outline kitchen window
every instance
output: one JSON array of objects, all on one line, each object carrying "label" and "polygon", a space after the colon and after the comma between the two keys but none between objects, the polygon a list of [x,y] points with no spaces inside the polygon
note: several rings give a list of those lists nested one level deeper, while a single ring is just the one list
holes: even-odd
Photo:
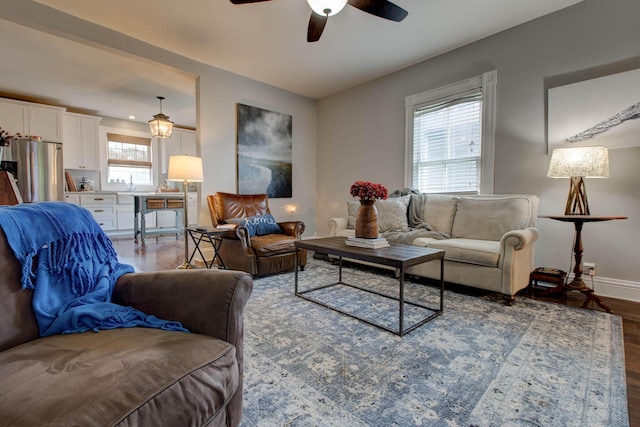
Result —
[{"label": "kitchen window", "polygon": [[107,178],[109,183],[123,183],[137,185],[153,185],[152,166],[151,139],[126,135],[111,133],[107,133],[108,154],[107,157]]},{"label": "kitchen window", "polygon": [[407,97],[405,102],[407,126],[405,151],[406,155],[406,186],[428,193],[493,193],[493,162],[495,123],[495,102],[496,72],[492,71],[483,75],[427,92]]}]

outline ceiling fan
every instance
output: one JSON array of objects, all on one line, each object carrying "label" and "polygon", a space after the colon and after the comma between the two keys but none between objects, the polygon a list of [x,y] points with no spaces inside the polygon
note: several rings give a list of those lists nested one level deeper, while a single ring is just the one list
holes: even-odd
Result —
[{"label": "ceiling fan", "polygon": [[[307,0],[307,2],[312,9],[312,12],[309,23],[307,37],[307,42],[314,42],[319,40],[321,36],[329,16],[333,16],[342,10],[347,3],[365,12],[379,17],[397,22],[401,21],[408,15],[407,11],[387,0]],[[229,0],[234,4],[244,4],[262,2],[272,0]]]}]

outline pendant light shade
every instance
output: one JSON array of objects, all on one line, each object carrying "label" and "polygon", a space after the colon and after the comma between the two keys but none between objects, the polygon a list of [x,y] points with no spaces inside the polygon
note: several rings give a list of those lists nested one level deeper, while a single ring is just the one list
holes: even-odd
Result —
[{"label": "pendant light shade", "polygon": [[160,113],[155,115],[153,119],[149,121],[151,133],[153,137],[163,138],[167,138],[171,137],[172,133],[173,126],[173,122],[168,119],[170,118],[162,113],[162,100],[166,98],[160,96],[156,96],[160,101]]},{"label": "pendant light shade", "polygon": [[346,6],[347,0],[307,0],[307,2],[314,12],[319,15],[324,16],[332,16],[338,13]]}]

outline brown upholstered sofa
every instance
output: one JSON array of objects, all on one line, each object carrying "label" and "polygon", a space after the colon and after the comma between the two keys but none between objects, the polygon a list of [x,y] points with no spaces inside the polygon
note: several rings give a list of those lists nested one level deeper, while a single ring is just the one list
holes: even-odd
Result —
[{"label": "brown upholstered sofa", "polygon": [[[240,225],[226,234],[218,251],[226,267],[247,272],[255,276],[263,276],[291,270],[295,267],[295,254],[294,241],[300,239],[305,229],[304,223],[300,221],[277,222],[280,230],[276,234],[251,235],[247,227]],[[240,224],[238,220],[271,214],[268,204],[268,198],[267,194],[245,195],[218,192],[207,197],[213,226],[216,227],[220,224]],[[298,258],[299,265],[303,270],[306,263],[306,251],[299,251]]]},{"label": "brown upholstered sofa", "polygon": [[252,291],[253,282],[250,275],[236,271],[204,270],[182,270],[125,274],[117,281],[112,301],[164,319],[181,321],[191,333],[142,328],[127,328],[44,337],[40,338],[31,303],[32,291],[20,288],[21,266],[8,245],[4,232],[0,228],[0,424],[15,426],[113,426],[237,426],[242,416],[243,347],[243,311]]}]

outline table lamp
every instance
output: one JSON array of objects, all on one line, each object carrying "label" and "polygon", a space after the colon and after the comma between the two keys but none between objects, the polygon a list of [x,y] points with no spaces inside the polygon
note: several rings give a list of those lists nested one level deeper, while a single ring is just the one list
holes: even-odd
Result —
[{"label": "table lamp", "polygon": [[606,147],[600,146],[593,146],[589,147],[581,147],[557,148],[553,150],[547,176],[554,178],[570,178],[570,187],[564,215],[590,215],[584,178],[605,178],[609,177],[609,168],[608,151]]},{"label": "table lamp", "polygon": [[183,190],[184,200],[183,204],[184,216],[184,236],[185,256],[184,263],[176,268],[181,269],[188,269],[195,267],[189,263],[188,238],[188,234],[187,230],[188,224],[188,196],[187,192],[189,183],[198,182],[203,182],[203,173],[202,158],[184,155],[178,156],[170,156],[169,161],[168,180],[173,181],[183,182]]}]

